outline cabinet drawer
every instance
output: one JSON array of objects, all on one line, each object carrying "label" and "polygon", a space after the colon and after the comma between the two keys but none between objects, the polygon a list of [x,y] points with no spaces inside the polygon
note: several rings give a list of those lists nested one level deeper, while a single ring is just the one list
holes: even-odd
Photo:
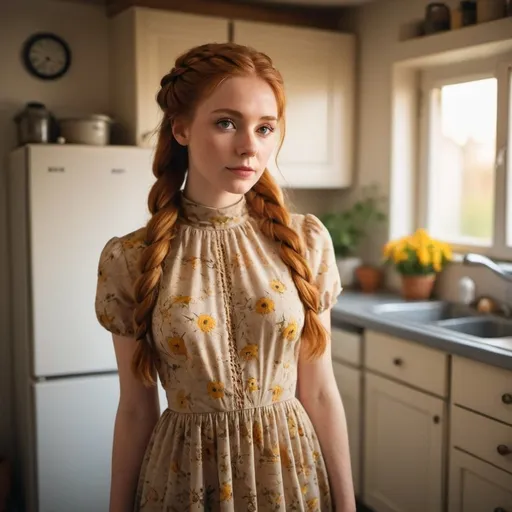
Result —
[{"label": "cabinet drawer", "polygon": [[366,345],[366,368],[380,372],[403,382],[440,396],[447,396],[447,354],[415,343],[403,340],[384,334],[371,331],[367,331],[365,335]]},{"label": "cabinet drawer", "polygon": [[508,511],[512,510],[512,475],[474,457],[453,448],[451,452],[451,459],[449,503],[448,512],[479,512]]},{"label": "cabinet drawer", "polygon": [[512,372],[463,358],[454,356],[452,366],[452,403],[463,406],[512,425]]},{"label": "cabinet drawer", "polygon": [[451,437],[453,446],[459,448],[511,473],[512,471],[512,427],[456,406],[452,406],[452,430]]},{"label": "cabinet drawer", "polygon": [[360,367],[361,361],[361,335],[357,333],[353,333],[345,330],[332,327],[331,332],[331,338],[332,342],[331,347],[333,359],[344,361]]}]

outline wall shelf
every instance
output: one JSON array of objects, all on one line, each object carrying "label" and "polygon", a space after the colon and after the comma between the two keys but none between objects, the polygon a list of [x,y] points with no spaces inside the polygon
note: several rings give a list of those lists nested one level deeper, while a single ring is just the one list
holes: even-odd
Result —
[{"label": "wall shelf", "polygon": [[397,44],[394,62],[401,66],[422,68],[457,63],[465,60],[482,58],[512,51],[512,16],[502,19],[449,31],[402,41]]}]

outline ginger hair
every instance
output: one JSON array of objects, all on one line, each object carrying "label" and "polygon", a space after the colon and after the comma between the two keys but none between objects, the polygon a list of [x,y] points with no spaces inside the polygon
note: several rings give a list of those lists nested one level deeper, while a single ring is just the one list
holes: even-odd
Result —
[{"label": "ginger hair", "polygon": [[[278,107],[278,117],[281,127],[281,145],[284,137],[284,116],[285,104],[283,80],[268,56],[251,48],[233,43],[207,44],[196,47],[178,57],[172,70],[162,78],[157,96],[157,102],[162,111],[162,116],[153,164],[153,173],[156,178],[148,197],[148,206],[152,216],[145,227],[145,245],[138,264],[140,274],[135,284],[135,302],[134,321],[137,344],[132,363],[132,369],[137,377],[148,386],[155,385],[153,375],[158,356],[151,330],[152,317],[163,272],[162,266],[169,252],[172,240],[176,235],[180,209],[180,189],[184,183],[188,166],[188,150],[177,142],[172,133],[172,121],[177,118],[192,119],[197,104],[226,79],[235,76],[256,76],[265,80],[274,92]],[[302,336],[306,355],[310,360],[318,357],[326,350],[327,334],[318,315],[320,297],[305,255],[304,241],[292,227],[290,214],[285,205],[282,191],[266,168],[260,179],[245,196],[252,216],[258,220],[261,231],[270,239],[279,243],[280,256],[291,271],[291,275],[305,309],[305,320]]]}]

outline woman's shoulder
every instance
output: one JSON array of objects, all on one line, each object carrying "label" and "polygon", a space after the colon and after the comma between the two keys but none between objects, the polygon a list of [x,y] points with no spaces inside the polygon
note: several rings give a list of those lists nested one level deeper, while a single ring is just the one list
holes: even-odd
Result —
[{"label": "woman's shoulder", "polygon": [[141,253],[145,247],[145,228],[143,227],[126,234],[114,236],[107,241],[102,251],[101,261],[104,265],[109,262],[120,261],[126,265],[130,275],[136,269],[138,260]]},{"label": "woman's shoulder", "polygon": [[293,229],[301,236],[302,236],[307,245],[308,249],[313,249],[319,245],[323,245],[326,237],[330,238],[324,225],[316,215],[309,213],[302,214],[300,213],[293,213],[291,216],[291,224]]}]

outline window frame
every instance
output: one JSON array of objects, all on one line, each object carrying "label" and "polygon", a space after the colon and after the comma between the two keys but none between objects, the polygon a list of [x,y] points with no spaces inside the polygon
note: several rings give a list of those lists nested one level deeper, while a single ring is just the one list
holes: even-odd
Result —
[{"label": "window frame", "polygon": [[[424,227],[429,230],[430,177],[429,172],[429,146],[435,113],[433,92],[442,86],[493,77],[497,79],[498,94],[495,173],[493,242],[490,246],[453,243],[447,239],[456,253],[477,252],[496,259],[512,261],[512,148],[507,146],[512,143],[512,54],[503,54],[489,58],[463,62],[456,65],[437,67],[422,70],[420,74],[419,109],[419,145],[418,178],[415,192],[417,203],[415,221],[416,227]],[[507,229],[510,234],[509,246],[507,246]],[[507,215],[510,219],[507,224]]]}]

